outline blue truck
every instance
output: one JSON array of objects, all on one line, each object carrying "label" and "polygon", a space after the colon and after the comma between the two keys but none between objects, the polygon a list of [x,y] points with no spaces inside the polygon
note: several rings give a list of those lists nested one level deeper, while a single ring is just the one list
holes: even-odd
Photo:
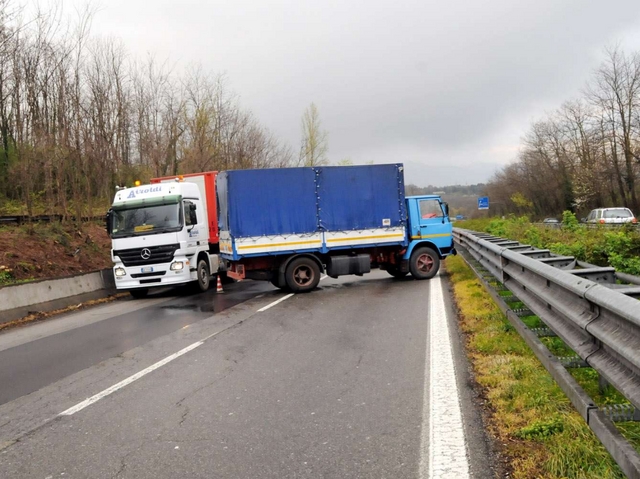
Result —
[{"label": "blue truck", "polygon": [[405,197],[403,164],[380,165],[312,167],[223,171],[218,174],[216,184],[220,241],[220,261],[224,263],[229,277],[240,280],[245,278],[270,281],[277,287],[298,293],[310,291],[317,286],[324,271],[331,278],[349,274],[362,275],[377,267],[398,278],[411,274],[415,279],[430,279],[438,272],[441,260],[455,252],[447,205],[436,195]]}]

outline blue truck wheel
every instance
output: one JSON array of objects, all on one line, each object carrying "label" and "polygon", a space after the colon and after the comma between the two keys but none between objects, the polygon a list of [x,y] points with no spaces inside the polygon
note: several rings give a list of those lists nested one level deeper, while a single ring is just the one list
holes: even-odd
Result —
[{"label": "blue truck wheel", "polygon": [[290,290],[295,293],[307,292],[316,288],[319,283],[321,274],[319,266],[313,259],[306,257],[301,257],[292,260],[286,269],[285,276],[286,283]]},{"label": "blue truck wheel", "polygon": [[435,276],[439,269],[440,260],[438,254],[432,249],[428,247],[420,247],[415,249],[411,255],[410,262],[410,271],[413,277],[417,279],[429,279]]}]

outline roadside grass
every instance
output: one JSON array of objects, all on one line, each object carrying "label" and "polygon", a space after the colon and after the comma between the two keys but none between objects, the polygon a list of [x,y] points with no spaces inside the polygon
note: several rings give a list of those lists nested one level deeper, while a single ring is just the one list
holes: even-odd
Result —
[{"label": "roadside grass", "polygon": [[0,286],[9,285],[7,284],[12,284],[16,281],[15,280],[13,276],[13,272],[11,269],[4,266],[0,266]]},{"label": "roadside grass", "polygon": [[[504,455],[511,459],[511,477],[518,479],[620,479],[625,477],[608,453],[573,407],[568,399],[494,302],[475,275],[460,256],[447,258],[446,267],[451,277],[459,313],[461,330],[465,333],[468,354],[477,379],[489,404],[489,427]],[[608,388],[604,391],[599,391],[597,373],[587,369],[578,369],[573,372],[594,400],[601,404],[625,402],[620,395]],[[557,337],[541,338],[556,355],[569,356],[574,355]],[[635,423],[624,423],[618,427],[629,438],[640,439],[640,430]],[[539,319],[534,316],[523,318],[530,327],[542,327]]]},{"label": "roadside grass", "polygon": [[605,226],[590,228],[580,224],[575,216],[569,212],[564,212],[562,227],[558,228],[532,224],[527,217],[487,218],[457,222],[455,226],[464,229],[487,232],[494,235],[511,239],[540,248],[546,248],[555,253],[563,255],[574,256],[578,259],[599,266],[612,266],[618,271],[640,276],[640,230],[636,227],[629,225],[618,228],[610,228]]}]

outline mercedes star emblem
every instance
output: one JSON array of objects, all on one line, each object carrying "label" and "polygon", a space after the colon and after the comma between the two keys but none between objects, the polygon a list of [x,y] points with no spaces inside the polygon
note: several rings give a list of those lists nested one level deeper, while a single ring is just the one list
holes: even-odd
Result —
[{"label": "mercedes star emblem", "polygon": [[147,260],[151,257],[151,251],[147,248],[143,248],[141,251],[141,255],[142,259]]}]

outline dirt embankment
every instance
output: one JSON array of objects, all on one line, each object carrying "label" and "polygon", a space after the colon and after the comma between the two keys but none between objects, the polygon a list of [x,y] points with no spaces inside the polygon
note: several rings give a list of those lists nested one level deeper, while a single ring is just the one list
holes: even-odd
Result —
[{"label": "dirt embankment", "polygon": [[111,242],[102,224],[86,223],[79,225],[56,223],[47,223],[16,226],[0,226],[0,286],[32,280],[55,278],[88,272],[111,267],[110,248]]}]

